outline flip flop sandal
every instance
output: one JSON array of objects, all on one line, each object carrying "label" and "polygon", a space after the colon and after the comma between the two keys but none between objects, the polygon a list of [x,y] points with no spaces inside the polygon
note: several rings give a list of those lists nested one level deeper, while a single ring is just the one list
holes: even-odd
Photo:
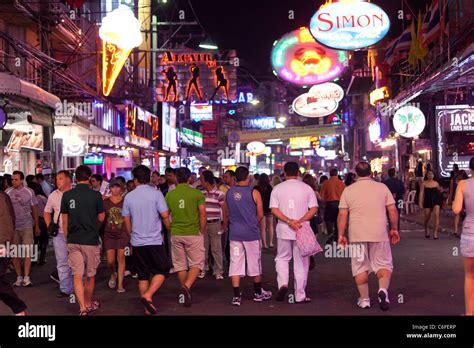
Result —
[{"label": "flip flop sandal", "polygon": [[148,299],[142,298],[141,297],[141,301],[145,308],[150,314],[151,315],[155,315],[157,314],[157,310],[155,306],[154,307],[153,302],[146,300]]},{"label": "flip flop sandal", "polygon": [[91,304],[91,306],[87,308],[88,313],[91,313],[99,309],[100,307],[100,302],[98,301],[92,301]]}]

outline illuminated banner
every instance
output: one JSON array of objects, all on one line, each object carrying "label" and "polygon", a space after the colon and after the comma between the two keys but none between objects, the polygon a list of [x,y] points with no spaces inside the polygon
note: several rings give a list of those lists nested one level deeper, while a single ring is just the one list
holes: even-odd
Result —
[{"label": "illuminated banner", "polygon": [[257,117],[253,118],[250,118],[242,119],[241,123],[242,127],[243,130],[254,129],[275,129],[276,127],[276,117]]},{"label": "illuminated banner", "polygon": [[384,99],[389,97],[389,95],[388,88],[386,86],[376,89],[370,93],[370,104],[374,106],[380,101]]},{"label": "illuminated banner", "polygon": [[213,111],[212,106],[213,105],[205,103],[207,104],[191,104],[190,109],[190,117],[192,121],[194,121],[198,122],[203,120],[208,121],[213,119]]},{"label": "illuminated banner", "polygon": [[310,117],[320,117],[327,116],[335,112],[344,96],[344,91],[340,86],[334,83],[323,83],[325,84],[316,85],[310,88],[309,92],[301,95],[294,100],[293,105],[293,110],[301,116]]},{"label": "illuminated banner", "polygon": [[261,155],[261,154],[265,153],[265,150],[266,146],[264,143],[256,141],[252,142],[250,142],[247,146],[247,151],[248,149],[247,156],[248,156],[252,157]]},{"label": "illuminated banner", "polygon": [[228,137],[230,142],[241,142],[245,143],[255,141],[263,141],[271,139],[279,139],[284,140],[296,137],[317,136],[333,135],[344,134],[344,128],[339,126],[329,125],[317,125],[319,126],[295,127],[288,127],[279,129],[244,132],[231,132]]},{"label": "illuminated banner", "polygon": [[309,137],[302,137],[290,138],[290,147],[292,150],[310,148],[311,146],[311,137],[307,136]]},{"label": "illuminated banner", "polygon": [[132,104],[128,104],[125,108],[126,118],[126,141],[137,146],[147,148],[151,147],[152,142],[158,140],[159,136],[159,121],[157,116]]},{"label": "illuminated banner", "polygon": [[99,35],[102,40],[103,47],[102,56],[102,80],[103,94],[108,97],[117,78],[129,55],[133,48],[140,46],[142,39],[139,21],[134,16],[133,12],[126,6],[120,4],[119,8],[111,12],[103,18],[101,27],[99,30]]},{"label": "illuminated banner", "polygon": [[324,5],[315,13],[310,22],[310,31],[314,38],[323,45],[336,49],[351,50],[359,49],[371,46],[383,39],[388,32],[390,27],[390,21],[387,13],[378,6],[374,4],[366,2],[353,0],[351,1],[338,2]]},{"label": "illuminated banner", "polygon": [[369,124],[369,129],[368,127],[370,141],[373,143],[376,143],[381,141],[381,132],[382,134],[381,127],[381,123],[380,118],[376,118],[374,121]]},{"label": "illuminated banner", "polygon": [[237,78],[236,67],[233,63],[237,59],[235,50],[223,51],[216,53],[185,51],[181,50],[178,52],[170,51],[166,51],[157,55],[157,77],[156,100],[160,102],[167,101],[195,101],[199,103],[208,102],[215,102],[225,100],[229,101],[237,99]]},{"label": "illuminated banner", "polygon": [[274,43],[271,57],[274,74],[287,81],[301,86],[318,84],[330,81],[337,77],[342,73],[347,62],[347,56],[345,52],[333,50],[323,46],[315,41],[308,29],[303,27],[298,30],[290,32]]},{"label": "illuminated banner", "polygon": [[426,125],[426,120],[423,112],[419,109],[413,106],[404,106],[396,111],[393,120],[393,124],[396,131],[401,136],[407,138],[411,138],[417,136],[422,133]]},{"label": "illuminated banner", "polygon": [[450,177],[450,173],[453,169],[454,164],[458,165],[460,170],[464,170],[469,171],[469,161],[474,155],[474,106],[466,105],[449,105],[445,106],[436,106],[436,118],[437,146],[439,162],[439,170],[442,177]]},{"label": "illuminated banner", "polygon": [[203,145],[203,137],[201,133],[185,128],[183,128],[179,131],[180,135],[181,145],[187,145],[191,146],[202,147]]}]

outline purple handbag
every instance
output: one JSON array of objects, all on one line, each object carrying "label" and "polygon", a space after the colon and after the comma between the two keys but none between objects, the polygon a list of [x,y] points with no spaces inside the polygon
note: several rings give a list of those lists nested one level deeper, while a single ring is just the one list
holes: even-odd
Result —
[{"label": "purple handbag", "polygon": [[302,226],[296,233],[296,243],[298,248],[300,252],[301,257],[305,257],[309,256],[314,255],[322,251],[322,249],[316,238],[316,237],[308,222],[304,222]]}]

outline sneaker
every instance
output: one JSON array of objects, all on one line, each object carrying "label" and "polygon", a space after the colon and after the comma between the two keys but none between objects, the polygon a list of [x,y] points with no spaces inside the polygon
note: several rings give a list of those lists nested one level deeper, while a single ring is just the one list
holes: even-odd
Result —
[{"label": "sneaker", "polygon": [[206,274],[205,271],[200,271],[198,277],[198,278],[203,279],[204,278]]},{"label": "sneaker", "polygon": [[23,278],[22,276],[18,276],[16,281],[17,282],[13,283],[13,286],[17,287],[21,287],[23,284]]},{"label": "sneaker", "polygon": [[218,274],[215,276],[216,280],[223,280],[224,278],[225,277],[221,274]]},{"label": "sneaker", "polygon": [[31,281],[30,282],[30,278],[29,276],[25,276],[23,279],[23,287],[29,287],[33,285]]},{"label": "sneaker", "polygon": [[124,277],[127,277],[132,275],[132,273],[128,270],[127,269],[124,273]]},{"label": "sneaker", "polygon": [[365,299],[359,298],[357,302],[357,306],[363,309],[371,308],[370,307],[370,299],[368,298]]},{"label": "sneaker", "polygon": [[59,284],[60,282],[59,275],[58,277],[58,272],[56,271],[52,272],[50,275],[50,279],[51,279]]},{"label": "sneaker", "polygon": [[380,289],[378,293],[378,296],[380,308],[384,311],[386,311],[389,309],[389,305],[390,301],[388,299],[388,293],[386,289]]},{"label": "sneaker", "polygon": [[231,304],[235,306],[240,306],[242,301],[242,297],[240,296],[238,297],[233,297]]},{"label": "sneaker", "polygon": [[254,301],[256,302],[260,302],[271,299],[272,295],[272,292],[270,291],[265,291],[267,290],[262,289],[261,294],[254,294]]}]

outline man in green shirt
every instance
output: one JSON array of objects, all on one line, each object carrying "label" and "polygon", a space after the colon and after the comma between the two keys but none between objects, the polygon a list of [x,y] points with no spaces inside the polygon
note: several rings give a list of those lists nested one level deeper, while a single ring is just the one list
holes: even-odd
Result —
[{"label": "man in green shirt", "polygon": [[[76,168],[76,174],[77,186],[73,189],[64,193],[61,202],[61,215],[63,226],[64,236],[67,242],[68,256],[68,262],[71,268],[73,276],[74,291],[80,307],[80,315],[87,315],[100,307],[100,303],[92,300],[95,284],[95,276],[100,260],[99,231],[99,223],[103,222],[105,218],[102,197],[100,193],[89,188],[89,179],[91,176],[91,169],[84,164]],[[84,272],[86,275],[86,280],[84,286],[83,279]]]},{"label": "man in green shirt", "polygon": [[187,168],[179,168],[176,172],[178,186],[172,191],[168,192],[165,198],[172,216],[171,223],[171,242],[173,270],[177,272],[181,287],[179,300],[183,303],[185,307],[190,307],[192,302],[190,290],[199,273],[204,267],[205,251],[203,238],[206,228],[206,221],[205,198],[202,192],[190,186],[191,171]]}]

